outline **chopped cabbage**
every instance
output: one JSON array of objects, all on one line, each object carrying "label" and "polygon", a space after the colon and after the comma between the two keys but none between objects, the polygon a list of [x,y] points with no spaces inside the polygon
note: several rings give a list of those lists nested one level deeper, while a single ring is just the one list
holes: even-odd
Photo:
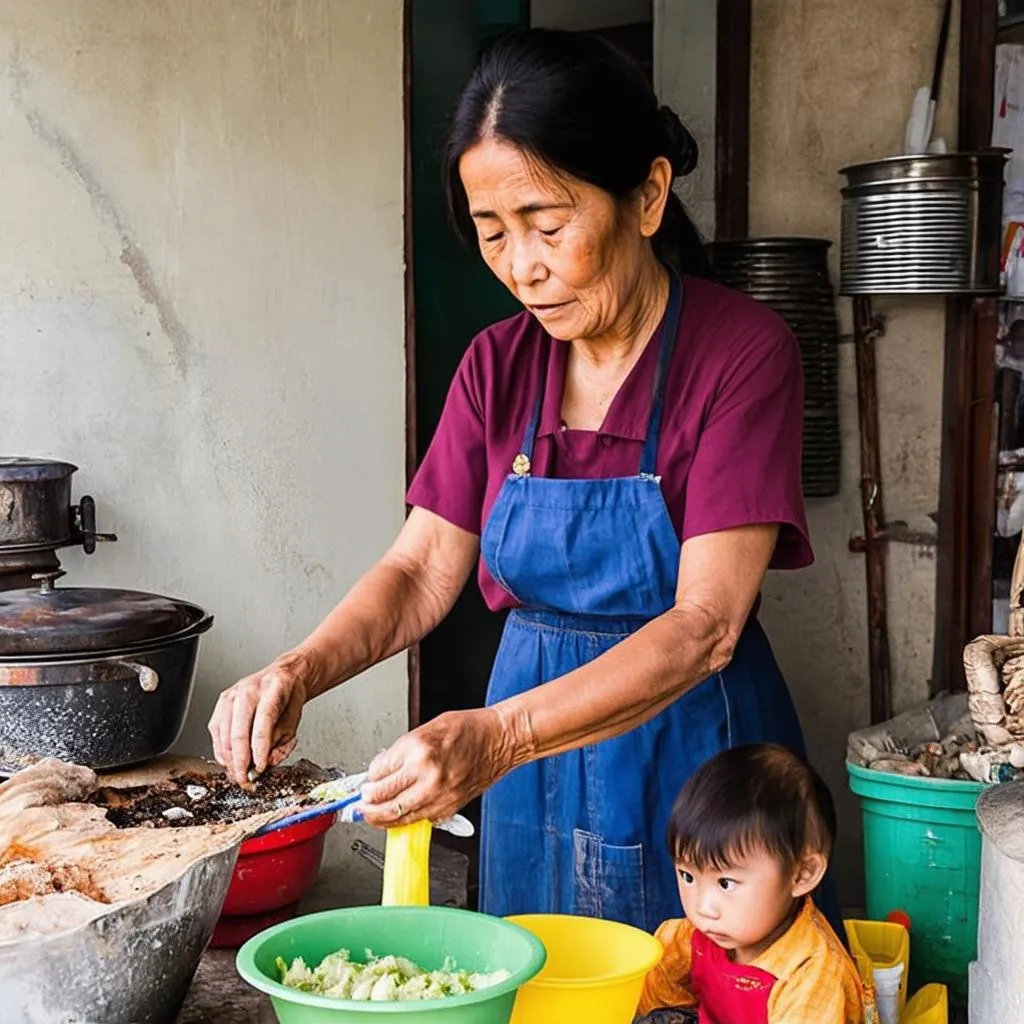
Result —
[{"label": "chopped cabbage", "polygon": [[353,962],[349,951],[343,949],[326,956],[317,967],[311,969],[301,957],[294,958],[290,965],[280,956],[276,961],[281,983],[287,987],[336,998],[360,1001],[395,1001],[436,999],[467,994],[489,988],[507,980],[511,975],[506,969],[484,974],[457,970],[451,958],[447,958],[441,970],[425,971],[408,959],[395,956],[374,957],[367,949],[365,963]]},{"label": "chopped cabbage", "polygon": [[355,776],[345,776],[325,782],[319,784],[309,791],[309,799],[318,802],[332,802],[343,799],[356,793],[365,777],[361,775]]}]

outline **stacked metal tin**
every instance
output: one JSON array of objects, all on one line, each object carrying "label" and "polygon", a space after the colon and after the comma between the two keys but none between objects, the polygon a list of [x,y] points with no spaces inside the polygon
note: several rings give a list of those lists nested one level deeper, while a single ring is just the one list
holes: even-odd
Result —
[{"label": "stacked metal tin", "polygon": [[1004,168],[1007,151],[997,149],[979,153],[957,153],[895,157],[843,168],[849,183],[843,190],[842,231],[840,251],[840,293],[846,295],[939,294],[1000,294],[1000,247]]},{"label": "stacked metal tin", "polygon": [[805,382],[803,461],[803,491],[807,497],[826,497],[839,493],[841,455],[838,394],[838,329],[834,294],[828,272],[827,256],[829,240],[793,237],[749,239],[713,243],[709,249],[718,281],[767,304],[786,320],[800,345]]}]

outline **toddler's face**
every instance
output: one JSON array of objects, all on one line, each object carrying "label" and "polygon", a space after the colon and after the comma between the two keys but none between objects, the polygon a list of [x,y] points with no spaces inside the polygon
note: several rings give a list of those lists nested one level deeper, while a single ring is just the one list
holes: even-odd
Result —
[{"label": "toddler's face", "polygon": [[788,870],[774,857],[763,850],[735,857],[725,870],[700,870],[681,861],[676,864],[680,896],[687,917],[695,927],[722,948],[734,952],[737,962],[749,962],[770,946],[788,927],[798,898],[803,894],[798,871]]}]

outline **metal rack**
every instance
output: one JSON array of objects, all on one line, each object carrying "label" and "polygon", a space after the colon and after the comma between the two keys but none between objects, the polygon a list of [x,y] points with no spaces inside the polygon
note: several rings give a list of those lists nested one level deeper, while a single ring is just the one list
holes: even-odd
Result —
[{"label": "metal rack", "polygon": [[852,537],[849,549],[865,553],[869,652],[870,710],[873,724],[890,718],[893,712],[886,576],[888,543],[896,541],[935,545],[938,538],[902,530],[887,522],[884,509],[875,344],[885,331],[884,320],[873,312],[871,296],[924,294],[968,297],[994,295],[1000,290],[998,251],[1004,153],[986,152],[895,158],[844,169],[850,184],[843,189],[844,203],[840,293],[853,297],[854,335],[859,421],[863,537]]}]

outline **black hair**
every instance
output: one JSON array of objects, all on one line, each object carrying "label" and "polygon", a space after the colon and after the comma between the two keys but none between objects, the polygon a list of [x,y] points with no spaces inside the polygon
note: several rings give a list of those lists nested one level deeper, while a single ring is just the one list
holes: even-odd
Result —
[{"label": "black hair", "polygon": [[[675,178],[690,174],[698,163],[698,143],[668,106],[660,106],[649,82],[635,62],[599,36],[559,30],[527,29],[501,35],[484,50],[458,101],[449,135],[444,162],[447,203],[457,232],[466,242],[475,243],[476,235],[458,166],[464,153],[487,135],[503,139],[555,170],[598,187],[622,201],[632,197],[648,178],[652,162],[661,155],[670,161]],[[669,196],[661,226],[653,239],[657,255],[681,272],[711,278],[710,261],[699,234],[674,190]]]},{"label": "black hair", "polygon": [[673,807],[668,832],[669,845],[675,859],[701,870],[725,870],[738,858],[763,849],[790,870],[810,851],[830,856],[836,834],[836,815],[832,795],[821,777],[804,760],[783,747],[770,744],[756,744],[727,749],[704,764],[685,784]]}]

